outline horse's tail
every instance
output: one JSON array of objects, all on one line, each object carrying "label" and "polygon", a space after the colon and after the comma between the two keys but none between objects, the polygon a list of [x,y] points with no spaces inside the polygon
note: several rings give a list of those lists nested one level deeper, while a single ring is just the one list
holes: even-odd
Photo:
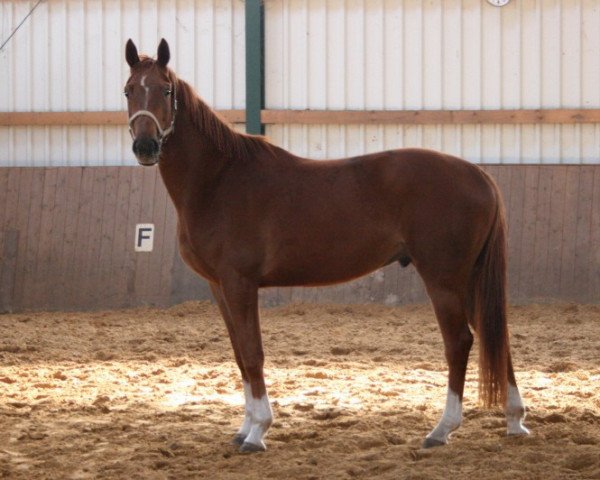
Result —
[{"label": "horse's tail", "polygon": [[487,239],[477,259],[472,276],[472,316],[471,321],[479,336],[479,400],[487,407],[505,403],[507,392],[507,375],[509,356],[509,345],[507,321],[507,250],[506,235],[507,229],[503,204],[498,187],[492,180],[496,201],[496,211],[495,218]]}]

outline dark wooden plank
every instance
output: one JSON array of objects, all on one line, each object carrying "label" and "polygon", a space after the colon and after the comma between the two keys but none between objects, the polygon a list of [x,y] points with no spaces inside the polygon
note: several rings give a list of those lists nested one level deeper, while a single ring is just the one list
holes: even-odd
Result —
[{"label": "dark wooden plank", "polygon": [[7,229],[16,229],[17,225],[18,200],[19,194],[19,188],[21,169],[17,168],[9,168],[8,171],[6,185],[6,203],[0,206],[3,210],[4,217],[3,224],[3,228]]},{"label": "dark wooden plank", "polygon": [[19,230],[7,229],[4,232],[0,253],[1,257],[0,268],[0,313],[11,313],[14,309],[14,291],[16,272],[17,255],[19,242]]},{"label": "dark wooden plank", "polygon": [[75,247],[71,252],[71,256],[68,271],[70,271],[72,280],[69,284],[65,292],[65,297],[68,303],[73,309],[80,308],[89,308],[90,304],[89,299],[85,299],[85,290],[84,288],[87,271],[88,253],[87,248],[91,231],[91,221],[92,209],[94,208],[93,199],[94,176],[97,168],[93,167],[81,167],[80,193],[78,204],[75,243]]},{"label": "dark wooden plank", "polygon": [[41,307],[45,309],[49,308],[54,309],[60,308],[60,304],[65,300],[62,297],[63,293],[60,287],[65,272],[61,270],[63,247],[65,239],[65,232],[68,190],[67,188],[68,168],[58,168],[55,192],[54,205],[52,212],[52,226],[51,235],[48,241],[50,247],[48,256],[42,265],[45,269],[44,276],[47,280],[44,290],[46,291],[44,303]]},{"label": "dark wooden plank", "polygon": [[128,276],[127,267],[131,264],[130,257],[133,256],[133,226],[129,225],[128,220],[132,172],[137,167],[120,167],[118,170],[117,185],[117,195],[113,236],[113,242],[110,263],[110,270],[113,276],[114,292],[114,306],[123,307],[127,305],[127,284]]},{"label": "dark wooden plank", "polygon": [[25,270],[22,303],[23,308],[40,308],[39,303],[40,295],[44,295],[44,291],[48,284],[48,279],[43,277],[40,272],[41,263],[40,256],[40,251],[47,247],[47,243],[52,237],[42,230],[46,205],[44,204],[48,200],[46,191],[47,187],[47,183],[51,182],[48,177],[49,168],[34,168],[31,189],[33,193],[29,213],[29,220],[28,231],[25,240],[25,246],[24,253],[25,257],[24,266]]},{"label": "dark wooden plank", "polygon": [[110,169],[103,167],[97,169],[95,174],[93,199],[94,207],[92,210],[92,215],[91,234],[89,239],[88,248],[90,255],[88,260],[87,291],[87,296],[94,306],[100,307],[104,304],[105,300],[104,292],[101,291],[104,285],[102,283],[102,266],[101,261],[103,226],[105,215],[104,206],[106,202],[107,195],[107,189],[110,182],[109,177],[111,173]]},{"label": "dark wooden plank", "polygon": [[103,207],[106,184],[106,178],[107,172],[105,168],[101,167],[94,167],[92,187],[92,194],[90,199],[91,207],[88,214],[89,215],[88,234],[82,247],[85,251],[84,262],[84,275],[81,282],[81,301],[92,306],[92,308],[99,307],[97,294],[99,286],[99,258],[101,243],[100,241],[103,217]]},{"label": "dark wooden plank", "polygon": [[145,168],[133,168],[131,172],[130,189],[128,216],[126,238],[127,245],[126,250],[127,254],[126,259],[126,267],[127,277],[126,286],[127,298],[127,306],[136,304],[136,293],[135,288],[137,271],[136,270],[138,253],[134,252],[134,230],[135,226],[139,221],[143,198],[143,190],[142,192],[144,173]]},{"label": "dark wooden plank", "polygon": [[5,220],[5,213],[8,195],[8,186],[9,168],[4,168],[0,167],[0,244],[4,230]]},{"label": "dark wooden plank", "polygon": [[567,166],[567,173],[565,199],[565,213],[562,227],[561,258],[559,299],[571,300],[576,293],[573,285],[576,281],[575,268],[575,254],[577,223],[578,207],[578,193],[580,182],[580,166]]},{"label": "dark wooden plank", "polygon": [[560,291],[561,265],[563,232],[563,227],[565,216],[569,214],[565,209],[565,201],[567,181],[567,167],[563,165],[558,165],[553,168],[552,183],[552,192],[550,212],[550,227],[548,239],[548,260],[546,272],[550,295],[558,299]]},{"label": "dark wooden plank", "polygon": [[159,281],[159,290],[164,297],[164,303],[169,303],[170,301],[172,278],[173,273],[172,269],[172,265],[173,256],[178,247],[177,244],[177,218],[176,211],[169,196],[166,191],[162,178],[158,174],[160,187],[164,192],[165,199],[164,206],[165,211],[163,225]]},{"label": "dark wooden plank", "polygon": [[0,205],[0,213],[2,221],[3,239],[2,253],[4,257],[0,266],[0,287],[2,291],[1,303],[2,307],[2,311],[11,311],[15,308],[14,289],[16,270],[16,261],[18,249],[19,233],[17,226],[17,220],[19,189],[20,177],[21,169],[15,168],[6,168],[5,203]]},{"label": "dark wooden plank", "polygon": [[115,298],[118,293],[116,282],[114,282],[114,272],[112,272],[112,252],[114,240],[115,220],[117,205],[118,179],[118,167],[104,167],[104,193],[101,203],[98,204],[98,209],[101,210],[101,223],[99,227],[98,246],[97,271],[96,288],[94,294],[94,303],[101,305],[114,306]]},{"label": "dark wooden plank", "polygon": [[592,253],[595,248],[600,250],[600,245],[591,243],[591,230],[592,208],[594,181],[594,167],[587,165],[578,166],[579,174],[579,184],[577,194],[577,212],[574,236],[575,245],[574,250],[574,278],[571,287],[574,301],[587,302],[591,301],[592,293],[590,290],[589,277],[589,271],[590,267],[593,263],[593,257]]},{"label": "dark wooden plank", "polygon": [[72,289],[71,285],[75,277],[74,264],[74,254],[80,247],[76,244],[79,206],[82,193],[81,189],[82,183],[82,168],[71,167],[64,169],[67,175],[66,186],[66,207],[64,212],[65,218],[64,230],[60,255],[60,260],[58,269],[61,273],[56,287],[60,293],[57,297],[57,308],[62,309],[70,309],[73,307],[69,303],[70,299],[68,293]]},{"label": "dark wooden plank", "polygon": [[[14,308],[19,309],[26,308],[25,300],[26,294],[24,287],[30,269],[27,263],[26,247],[28,236],[28,229],[31,221],[30,214],[30,207],[33,199],[32,192],[33,177],[36,172],[34,168],[23,168],[20,173],[17,211],[16,228],[19,232],[19,241],[17,255],[14,292]],[[33,218],[33,223],[38,220]]]},{"label": "dark wooden plank", "polygon": [[542,166],[539,168],[538,197],[535,222],[535,241],[534,246],[535,256],[533,266],[533,297],[539,297],[547,299],[551,296],[552,286],[549,281],[548,271],[549,241],[552,190],[553,166]]},{"label": "dark wooden plank", "polygon": [[2,258],[3,246],[5,227],[5,212],[8,194],[8,177],[9,169],[0,167],[0,272],[2,268]]},{"label": "dark wooden plank", "polygon": [[509,280],[509,299],[512,301],[521,301],[518,289],[519,283],[522,238],[523,236],[523,222],[525,191],[525,169],[521,166],[511,166],[510,194],[510,198],[507,205],[509,224],[508,240],[509,262],[508,270]]},{"label": "dark wooden plank", "polygon": [[61,300],[61,292],[56,289],[61,273],[59,268],[60,264],[61,245],[64,240],[64,234],[66,199],[66,168],[47,168],[46,173],[46,178],[44,182],[44,197],[42,207],[42,217],[37,260],[36,279],[32,290],[35,300],[35,308],[47,309],[52,308],[58,308],[58,304]]},{"label": "dark wooden plank", "polygon": [[528,165],[521,167],[514,167],[525,169],[525,185],[523,205],[523,217],[521,243],[520,250],[519,271],[518,296],[522,298],[529,298],[536,295],[533,287],[534,279],[533,275],[534,269],[534,261],[537,254],[535,250],[535,232],[537,208],[539,179],[539,171],[540,167],[536,165]]},{"label": "dark wooden plank", "polygon": [[600,303],[600,165],[595,165],[594,170],[593,197],[592,200],[591,227],[590,245],[591,247],[591,266],[589,272],[588,282],[590,290],[590,301],[594,303]]}]

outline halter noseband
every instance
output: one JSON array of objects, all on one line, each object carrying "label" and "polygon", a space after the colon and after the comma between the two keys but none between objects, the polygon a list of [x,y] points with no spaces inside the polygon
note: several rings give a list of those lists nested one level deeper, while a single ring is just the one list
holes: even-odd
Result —
[{"label": "halter noseband", "polygon": [[128,121],[129,130],[131,137],[135,140],[132,127],[133,123],[138,117],[142,116],[146,116],[152,119],[157,127],[159,138],[159,144],[163,145],[162,144],[165,140],[167,136],[171,134],[174,130],[175,119],[177,110],[176,84],[174,81],[173,86],[173,90],[172,94],[173,98],[173,115],[172,120],[168,128],[163,130],[156,116],[151,112],[147,110],[139,110],[130,117]]}]

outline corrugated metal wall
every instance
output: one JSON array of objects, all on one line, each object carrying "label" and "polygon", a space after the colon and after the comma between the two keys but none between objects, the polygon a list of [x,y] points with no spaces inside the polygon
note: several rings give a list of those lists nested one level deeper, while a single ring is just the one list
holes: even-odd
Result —
[{"label": "corrugated metal wall", "polygon": [[[266,0],[266,79],[267,109],[479,109],[600,108],[600,2],[596,0],[514,0],[500,9],[480,0]],[[344,156],[404,146],[424,146],[441,150],[483,163],[598,163],[600,155],[600,124],[585,125],[347,126],[342,125],[314,126],[290,125],[269,127],[267,133],[277,143],[299,154],[319,158]]]},{"label": "corrugated metal wall", "polygon": [[[600,108],[600,0],[514,0],[500,9],[480,0],[265,0],[267,108],[359,109]],[[127,74],[122,52],[127,37],[136,39],[141,51],[152,53],[160,36],[168,38],[175,53],[173,65],[178,74],[195,85],[202,96],[215,108],[244,108],[244,4],[242,0],[46,0],[0,54],[0,111],[112,110],[125,108],[120,91]],[[273,141],[297,153],[317,158],[334,157],[403,146],[427,146],[485,163],[599,163],[600,124],[583,125],[538,125],[324,126],[274,125],[266,130]],[[106,165],[133,164],[128,135],[124,127],[0,127],[0,165]],[[0,38],[5,39],[36,2],[17,0],[0,0]]]},{"label": "corrugated metal wall", "polygon": [[[41,4],[0,54],[0,111],[96,111],[125,109],[122,88],[129,72],[123,56],[125,41],[130,37],[136,41],[140,52],[154,54],[160,37],[167,37],[172,49],[172,66],[180,76],[194,85],[202,96],[214,107],[223,109],[244,108],[245,99],[244,50],[244,4],[238,0],[179,0],[175,2],[163,0],[48,0]],[[110,165],[135,165],[135,160],[130,151],[131,140],[124,126],[71,127],[0,127],[0,166]],[[0,4],[0,39],[4,40],[33,7],[36,1],[2,0]]]}]

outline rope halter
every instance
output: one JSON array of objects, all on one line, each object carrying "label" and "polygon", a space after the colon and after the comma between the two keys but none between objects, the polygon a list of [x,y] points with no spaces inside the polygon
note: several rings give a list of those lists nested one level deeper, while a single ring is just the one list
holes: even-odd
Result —
[{"label": "rope halter", "polygon": [[133,140],[135,140],[132,126],[134,121],[139,117],[144,116],[151,118],[157,127],[159,144],[162,145],[166,139],[174,130],[175,119],[177,110],[176,84],[173,82],[172,98],[173,96],[173,116],[170,125],[165,129],[162,128],[158,119],[153,113],[147,110],[139,110],[132,115],[128,121],[129,131]]}]

